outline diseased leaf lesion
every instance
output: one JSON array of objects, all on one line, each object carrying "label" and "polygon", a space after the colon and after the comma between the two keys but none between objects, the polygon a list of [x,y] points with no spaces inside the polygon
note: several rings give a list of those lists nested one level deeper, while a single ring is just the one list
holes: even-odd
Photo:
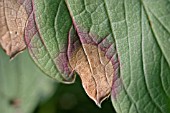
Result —
[{"label": "diseased leaf lesion", "polygon": [[[111,85],[114,71],[111,61],[107,64],[107,62],[110,60],[105,57],[104,58],[105,62],[107,65],[108,66],[102,64],[100,61],[100,57],[98,55],[98,49],[96,46],[88,44],[84,44],[82,49],[82,47],[72,56],[74,57],[70,59],[70,63],[73,69],[77,72],[80,77],[82,81],[83,86],[86,92],[89,96],[91,98],[96,102],[96,104],[100,106],[101,102],[110,95],[111,88],[110,83]],[[99,51],[100,54],[105,54],[101,51]],[[85,52],[83,49],[83,48],[87,50]],[[109,78],[109,82],[108,80],[107,78]]]},{"label": "diseased leaf lesion", "polygon": [[26,46],[24,40],[23,35],[24,37],[24,30],[25,26],[28,16],[28,15],[24,6],[17,1],[19,0],[0,0],[0,35],[0,43],[1,47],[5,50],[6,54],[10,56],[11,58],[15,56],[18,53],[25,49]]},{"label": "diseased leaf lesion", "polygon": [[[116,51],[110,51],[110,49],[113,50],[113,44],[108,41],[109,36],[105,37],[100,43],[96,43],[93,41],[94,37],[90,37],[88,34],[84,35],[83,33],[85,39],[82,42],[82,34],[80,33],[77,34],[74,30],[75,29],[71,29],[70,32],[69,42],[71,43],[68,49],[69,53],[68,55],[69,57],[69,63],[73,71],[74,70],[80,76],[84,88],[89,97],[94,100],[97,105],[100,106],[102,102],[103,101],[110,96],[111,91],[113,82],[113,79],[116,73],[116,71],[118,67],[118,60],[114,57],[116,57]],[[78,40],[73,40],[73,39],[77,39]]]}]

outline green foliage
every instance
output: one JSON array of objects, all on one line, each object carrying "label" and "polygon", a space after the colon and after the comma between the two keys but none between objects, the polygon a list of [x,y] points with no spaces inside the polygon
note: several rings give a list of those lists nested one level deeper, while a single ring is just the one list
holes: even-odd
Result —
[{"label": "green foliage", "polygon": [[[75,73],[79,74],[82,80],[85,90],[93,100],[97,100],[99,104],[107,95],[102,94],[109,92],[111,95],[113,105],[117,113],[170,113],[170,28],[170,4],[169,0],[32,0],[33,9],[26,25],[25,38],[28,49],[31,56],[40,69],[53,78],[61,82],[68,83],[73,83],[75,78]],[[4,60],[1,61],[1,73],[0,77],[2,77],[0,84],[2,94],[5,95],[2,102],[8,102],[8,104],[3,104],[9,106],[9,99],[17,97],[23,98],[23,102],[26,101],[24,96],[27,89],[31,86],[29,84],[33,85],[34,83],[39,84],[36,80],[42,77],[35,77],[34,68],[31,63],[31,61],[17,59],[10,66],[7,62],[7,58],[3,56]],[[112,63],[111,68],[114,72],[108,70],[99,66],[94,66],[96,62],[92,62],[99,58],[103,66],[102,59],[108,62],[105,66],[106,68],[110,61]],[[105,75],[99,74],[100,75],[94,74],[97,69],[105,70]],[[101,89],[107,89],[105,83],[112,84],[111,92],[103,90]],[[88,64],[89,68],[82,68],[81,62],[85,62],[84,64]],[[97,55],[91,50],[97,50],[98,55],[96,59],[90,57]],[[29,74],[29,77],[33,80],[28,80],[25,75],[22,79],[22,74]],[[108,73],[112,73],[113,79],[107,80],[109,77]],[[38,87],[34,89],[37,92],[42,89]],[[69,33],[71,28],[75,34]],[[82,47],[83,54],[78,50]],[[89,69],[92,75],[88,75],[88,69]],[[44,82],[42,87],[47,86]],[[95,83],[88,86],[89,83]],[[105,54],[101,57],[102,52]],[[30,101],[32,98],[27,97]],[[83,61],[84,55],[86,59]],[[73,60],[73,64],[69,63]],[[17,62],[21,62],[18,66]],[[101,93],[100,97],[96,97]],[[29,93],[33,91],[28,91]]]},{"label": "green foliage", "polygon": [[28,49],[33,59],[40,69],[43,71],[52,78],[65,83],[70,83],[74,82],[74,76],[67,76],[71,73],[64,70],[68,70],[66,65],[67,65],[68,60],[66,56],[67,45],[67,41],[68,33],[71,27],[71,19],[65,3],[63,0],[35,0],[33,1],[32,2],[33,6],[32,14],[28,20],[28,24],[26,28],[26,34],[25,39],[27,43]]}]

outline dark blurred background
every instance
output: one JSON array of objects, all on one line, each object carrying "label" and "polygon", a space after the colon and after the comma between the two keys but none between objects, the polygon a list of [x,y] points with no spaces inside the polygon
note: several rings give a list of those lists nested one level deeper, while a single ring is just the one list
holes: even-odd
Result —
[{"label": "dark blurred background", "polygon": [[63,84],[59,84],[57,89],[54,95],[48,101],[44,103],[39,105],[34,112],[35,113],[115,113],[114,110],[113,105],[112,107],[111,99],[109,98],[102,103],[102,107],[100,108],[87,96],[83,88],[82,87],[80,79],[79,80],[78,76],[74,84],[70,85]]}]

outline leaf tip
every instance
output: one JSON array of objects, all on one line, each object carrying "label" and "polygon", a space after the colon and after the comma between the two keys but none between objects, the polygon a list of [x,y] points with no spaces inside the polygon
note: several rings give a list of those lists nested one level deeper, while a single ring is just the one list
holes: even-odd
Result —
[{"label": "leaf tip", "polygon": [[101,103],[99,102],[95,102],[98,107],[101,108]]}]

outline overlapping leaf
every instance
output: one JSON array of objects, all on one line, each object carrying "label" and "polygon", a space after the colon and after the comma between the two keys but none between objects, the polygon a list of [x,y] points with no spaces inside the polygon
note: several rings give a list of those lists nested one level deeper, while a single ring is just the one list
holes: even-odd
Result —
[{"label": "overlapping leaf", "polygon": [[31,3],[33,4],[33,9],[31,14],[28,20],[28,23],[26,28],[25,37],[26,43],[30,52],[30,53],[34,60],[41,69],[47,74],[51,77],[56,79],[61,82],[67,83],[71,83],[73,82],[75,77],[71,74],[73,73],[69,66],[68,62],[67,53],[67,47],[68,43],[67,41],[68,33],[71,27],[71,21],[65,2],[62,0],[35,0]]},{"label": "overlapping leaf", "polygon": [[75,23],[75,27],[78,34],[73,30],[72,23],[70,15],[66,6],[66,2],[61,0],[56,1],[52,0],[46,0],[42,1],[40,0],[36,0],[32,2],[33,6],[33,10],[31,15],[29,18],[28,23],[26,28],[25,39],[29,49],[30,53],[34,60],[41,69],[51,77],[56,79],[62,82],[70,82],[74,80],[74,76],[73,73],[75,72],[79,74],[82,80],[83,86],[88,95],[96,102],[96,104],[100,105],[102,101],[110,95],[112,84],[113,78],[113,74],[117,72],[118,62],[117,62],[114,42],[112,36],[108,34],[102,34],[101,32],[102,37],[90,35],[85,31],[81,31]]}]

